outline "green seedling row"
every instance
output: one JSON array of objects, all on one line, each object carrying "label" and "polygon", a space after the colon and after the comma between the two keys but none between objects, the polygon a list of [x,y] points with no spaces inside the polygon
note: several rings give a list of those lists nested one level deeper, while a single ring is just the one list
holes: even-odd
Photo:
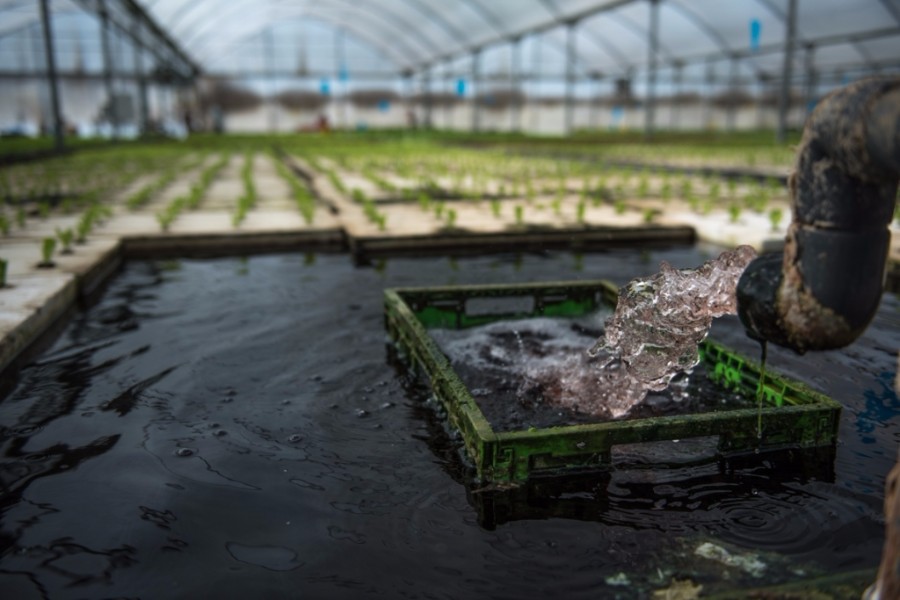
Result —
[{"label": "green seedling row", "polygon": [[242,183],[244,188],[244,192],[238,200],[232,220],[233,226],[238,227],[244,220],[248,211],[257,205],[257,194],[253,178],[253,173],[254,155],[248,152],[245,156],[241,174]]},{"label": "green seedling row", "polygon": [[315,198],[307,186],[298,179],[278,157],[273,157],[279,176],[287,183],[291,190],[291,194],[300,213],[307,225],[312,224],[314,219],[315,209]]},{"label": "green seedling row", "polygon": [[208,190],[218,174],[227,164],[230,158],[230,154],[224,154],[217,161],[203,169],[198,179],[191,187],[188,194],[176,197],[164,208],[155,214],[162,231],[168,231],[175,219],[185,210],[195,210],[199,208]]}]

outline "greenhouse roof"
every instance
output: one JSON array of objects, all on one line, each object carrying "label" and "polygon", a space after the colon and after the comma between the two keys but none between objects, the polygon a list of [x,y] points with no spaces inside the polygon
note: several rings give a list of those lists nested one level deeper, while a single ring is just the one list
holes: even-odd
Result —
[{"label": "greenhouse roof", "polygon": [[[598,75],[624,75],[648,65],[652,0],[394,0],[143,0],[139,1],[206,71],[227,71],[241,55],[241,48],[266,32],[276,39],[275,70],[290,69],[297,58],[285,46],[292,29],[296,36],[304,20],[318,22],[341,31],[400,72],[412,72],[480,51],[506,46],[513,41],[537,35],[563,59],[568,47],[568,26],[572,24],[574,55],[582,71]],[[737,58],[758,74],[777,72],[781,67],[790,0],[658,0],[659,14],[658,60],[662,66]],[[900,3],[896,0],[819,0],[797,2],[797,43],[800,48],[815,48],[817,66],[832,68],[868,67],[874,70],[896,67],[900,61]],[[323,68],[354,69],[354,61],[332,56]],[[554,51],[550,50],[546,66],[551,66]],[[314,63],[313,52],[304,58]]]},{"label": "greenhouse roof", "polygon": [[[96,17],[105,12],[123,39],[133,35],[130,23],[140,13],[143,25],[142,41],[161,63],[172,65],[183,75],[264,76],[276,75],[367,79],[433,73],[448,75],[466,73],[476,61],[483,78],[501,80],[514,71],[529,78],[628,78],[654,64],[671,78],[707,82],[715,69],[751,81],[775,80],[782,73],[791,5],[796,4],[795,74],[811,69],[836,77],[900,71],[900,0],[494,0],[134,0],[47,0],[53,13],[62,69],[82,66],[99,72],[102,61]],[[8,73],[23,69],[25,49],[35,42],[14,38],[39,26],[41,2],[30,0],[0,0],[0,69]],[[653,22],[659,25],[653,53]]]}]

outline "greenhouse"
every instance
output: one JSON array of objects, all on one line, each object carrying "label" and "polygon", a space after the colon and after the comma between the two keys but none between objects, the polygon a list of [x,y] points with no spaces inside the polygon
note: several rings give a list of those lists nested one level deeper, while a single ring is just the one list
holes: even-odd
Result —
[{"label": "greenhouse", "polygon": [[900,491],[900,1],[876,0],[0,0],[0,596],[11,598],[296,598],[900,598]]}]

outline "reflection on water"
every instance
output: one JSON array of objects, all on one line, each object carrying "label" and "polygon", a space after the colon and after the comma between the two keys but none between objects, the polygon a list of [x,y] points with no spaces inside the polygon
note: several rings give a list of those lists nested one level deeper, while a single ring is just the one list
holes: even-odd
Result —
[{"label": "reflection on water", "polygon": [[[544,483],[504,495],[481,492],[468,484],[457,441],[447,434],[428,405],[425,389],[385,363],[382,299],[383,286],[511,282],[605,277],[620,282],[651,271],[663,258],[679,268],[698,264],[705,258],[694,248],[655,252],[647,265],[636,252],[586,254],[580,265],[568,254],[459,258],[453,268],[446,259],[389,260],[376,269],[354,267],[348,257],[292,255],[173,263],[130,263],[96,306],[75,319],[54,346],[23,372],[14,391],[0,403],[0,584],[4,598],[163,597],[421,597],[439,590],[448,597],[645,597],[677,576],[690,575],[712,591],[754,584],[753,576],[698,556],[692,550],[707,540],[733,551],[761,552],[767,565],[766,582],[789,579],[799,567],[810,574],[877,566],[882,538],[881,489],[898,444],[897,398],[888,384],[896,372],[900,303],[887,296],[872,330],[848,351],[803,357],[772,351],[771,365],[828,392],[846,404],[834,472],[817,470],[797,457],[769,463],[682,465],[653,470],[626,458],[612,474],[560,489]],[[747,354],[755,350],[734,322],[725,321],[712,334]],[[624,571],[630,586],[615,586]]]}]

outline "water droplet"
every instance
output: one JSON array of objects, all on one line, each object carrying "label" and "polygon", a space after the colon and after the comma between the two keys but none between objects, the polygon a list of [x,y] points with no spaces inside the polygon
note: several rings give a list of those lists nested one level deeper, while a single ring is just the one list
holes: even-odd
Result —
[{"label": "water droplet", "polygon": [[386,402],[382,404],[381,404],[380,408],[383,409],[387,409],[393,407],[395,404],[392,402]]},{"label": "water droplet", "polygon": [[179,448],[175,451],[175,455],[179,457],[189,457],[194,454],[194,450],[187,448]]},{"label": "water droplet", "polygon": [[366,417],[370,414],[367,410],[363,409],[357,409],[355,413],[357,417],[362,418]]},{"label": "water droplet", "polygon": [[302,441],[303,437],[301,434],[293,434],[288,437],[288,441],[291,443],[297,443],[301,441]]}]

